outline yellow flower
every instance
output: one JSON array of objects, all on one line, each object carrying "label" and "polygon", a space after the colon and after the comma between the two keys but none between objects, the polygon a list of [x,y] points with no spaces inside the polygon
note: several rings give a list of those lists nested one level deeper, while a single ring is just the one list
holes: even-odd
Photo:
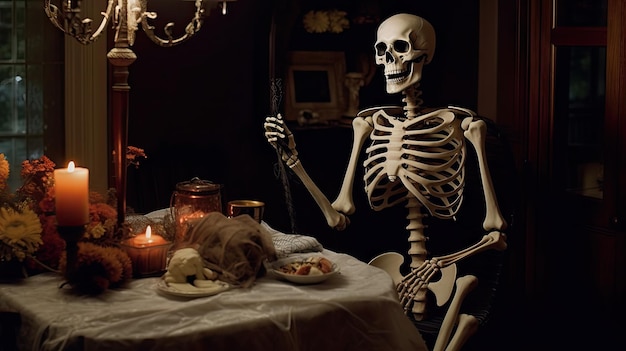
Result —
[{"label": "yellow flower", "polygon": [[323,11],[310,11],[306,13],[303,19],[303,24],[306,31],[310,33],[322,33],[326,31],[329,27],[330,21],[327,13]]},{"label": "yellow flower", "polygon": [[95,239],[101,238],[105,233],[106,235],[106,229],[103,225],[102,223],[96,223],[98,224],[88,226],[86,236]]},{"label": "yellow flower", "polygon": [[6,188],[7,184],[7,181],[10,173],[10,169],[8,161],[3,153],[0,153],[0,191],[1,191]]},{"label": "yellow flower", "polygon": [[349,28],[349,21],[346,17],[347,13],[344,11],[334,10],[329,11],[329,31],[333,33],[340,33]]},{"label": "yellow flower", "polygon": [[23,260],[26,254],[33,254],[43,242],[41,238],[42,226],[36,213],[26,206],[16,209],[5,207],[0,208],[0,240],[13,247],[13,252],[18,259]]}]

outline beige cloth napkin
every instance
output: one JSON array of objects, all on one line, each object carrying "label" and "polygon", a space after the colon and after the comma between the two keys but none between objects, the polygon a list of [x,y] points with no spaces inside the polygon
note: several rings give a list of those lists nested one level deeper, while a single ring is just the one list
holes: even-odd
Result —
[{"label": "beige cloth napkin", "polygon": [[270,227],[265,221],[260,224],[270,233],[276,252],[277,258],[282,258],[294,253],[319,252],[323,251],[323,247],[316,238],[309,236],[298,234],[286,234]]}]

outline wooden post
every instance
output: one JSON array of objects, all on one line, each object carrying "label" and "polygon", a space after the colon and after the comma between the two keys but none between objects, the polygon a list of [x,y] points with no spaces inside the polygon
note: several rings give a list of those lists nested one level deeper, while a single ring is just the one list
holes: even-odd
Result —
[{"label": "wooden post", "polygon": [[111,130],[113,173],[113,179],[116,191],[117,201],[117,221],[118,229],[122,228],[125,221],[126,205],[126,177],[127,173],[126,164],[127,135],[128,115],[129,111],[128,106],[130,86],[128,84],[128,79],[129,73],[128,68],[137,58],[135,54],[130,47],[128,37],[127,14],[126,0],[124,0],[121,7],[120,20],[114,47],[108,52],[107,57],[113,68],[111,106]]}]

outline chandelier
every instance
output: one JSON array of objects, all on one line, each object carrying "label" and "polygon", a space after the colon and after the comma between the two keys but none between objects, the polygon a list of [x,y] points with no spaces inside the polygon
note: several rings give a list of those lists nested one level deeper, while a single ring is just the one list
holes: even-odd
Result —
[{"label": "chandelier", "polygon": [[137,58],[131,47],[134,43],[136,33],[140,26],[151,40],[162,47],[170,47],[186,41],[200,30],[204,18],[212,7],[220,7],[224,16],[227,11],[227,3],[237,0],[182,0],[186,1],[194,1],[195,10],[183,33],[178,37],[174,37],[174,22],[167,23],[162,30],[163,34],[160,36],[155,33],[155,27],[150,23],[157,19],[157,12],[148,11],[148,0],[106,0],[106,9],[101,13],[102,17],[99,24],[90,18],[82,18],[81,13],[81,0],[44,0],[44,10],[53,25],[82,44],[87,45],[98,39],[111,22],[114,33],[114,46],[106,55],[112,67],[112,79],[110,107],[113,174],[113,181],[117,196],[118,225],[120,229],[125,221],[126,205],[126,161],[129,87],[128,82],[128,68]]},{"label": "chandelier", "polygon": [[165,39],[155,34],[154,28],[149,21],[157,19],[157,13],[147,9],[148,0],[107,0],[107,6],[105,11],[101,13],[103,17],[100,24],[95,28],[93,19],[81,17],[81,0],[57,0],[58,5],[53,4],[51,0],[44,0],[44,9],[48,17],[55,26],[81,43],[86,45],[96,40],[108,25],[111,20],[115,31],[115,42],[126,39],[131,47],[134,43],[135,33],[140,25],[148,37],[157,44],[166,47],[173,46],[187,40],[200,30],[206,10],[205,3],[221,6],[223,15],[227,10],[227,3],[236,0],[215,0],[211,1],[195,0],[195,13],[185,28],[185,33],[177,38],[173,38],[173,31],[174,23],[170,22],[163,29]]}]

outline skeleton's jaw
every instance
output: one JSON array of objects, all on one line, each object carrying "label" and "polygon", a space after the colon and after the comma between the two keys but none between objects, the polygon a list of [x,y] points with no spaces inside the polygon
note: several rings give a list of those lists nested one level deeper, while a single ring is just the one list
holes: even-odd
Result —
[{"label": "skeleton's jaw", "polygon": [[410,75],[411,71],[403,68],[402,69],[398,69],[390,70],[389,72],[385,72],[385,76],[387,81],[387,83],[398,84],[408,79],[409,75]]},{"label": "skeleton's jaw", "polygon": [[408,88],[408,87],[417,83],[421,80],[421,69],[423,66],[423,60],[416,60],[400,65],[387,66],[384,73],[386,80],[386,89],[387,93],[392,94],[399,93]]},{"label": "skeleton's jaw", "polygon": [[391,94],[398,93],[405,89],[408,85],[409,80],[412,74],[412,63],[406,66],[402,66],[391,69],[385,71],[386,85],[386,89],[387,93]]}]

